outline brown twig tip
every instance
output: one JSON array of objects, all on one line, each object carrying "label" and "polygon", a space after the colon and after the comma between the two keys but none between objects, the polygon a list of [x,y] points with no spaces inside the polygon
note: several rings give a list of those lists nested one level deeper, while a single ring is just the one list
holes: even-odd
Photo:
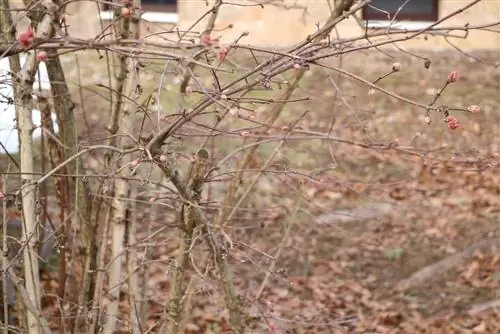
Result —
[{"label": "brown twig tip", "polygon": [[478,113],[482,110],[481,109],[479,105],[472,105],[468,107],[467,110],[472,113]]}]

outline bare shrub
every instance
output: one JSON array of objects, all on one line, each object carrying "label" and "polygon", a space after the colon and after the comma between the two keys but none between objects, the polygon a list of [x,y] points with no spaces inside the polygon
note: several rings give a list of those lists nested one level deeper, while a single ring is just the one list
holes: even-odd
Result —
[{"label": "bare shrub", "polygon": [[[142,31],[140,1],[112,2],[115,19],[102,23],[102,31],[92,39],[75,38],[65,22],[65,3],[58,1],[26,2],[22,14],[31,22],[28,29],[15,32],[8,0],[2,0],[1,23],[3,35],[0,54],[9,58],[13,96],[7,102],[15,104],[20,142],[20,156],[7,154],[2,164],[6,167],[1,196],[5,223],[9,211],[21,211],[23,229],[18,256],[3,256],[4,322],[32,333],[49,333],[51,327],[63,332],[87,332],[178,333],[202,331],[201,322],[213,324],[212,332],[278,332],[275,315],[265,305],[266,296],[272,288],[286,296],[292,289],[290,276],[307,276],[306,259],[287,259],[304,262],[290,271],[281,262],[284,250],[292,245],[301,225],[330,226],[344,233],[336,221],[349,221],[349,210],[330,213],[314,195],[325,192],[330,203],[343,196],[360,196],[366,189],[430,178],[429,166],[446,163],[446,169],[466,164],[472,172],[491,168],[490,160],[498,146],[498,135],[484,139],[482,150],[476,152],[451,134],[471,127],[472,117],[480,117],[483,108],[479,100],[456,103],[445,99],[449,91],[465,85],[474,90],[454,67],[439,79],[439,87],[429,93],[416,76],[436,66],[430,57],[404,49],[404,43],[424,36],[449,40],[478,30],[497,29],[499,22],[447,26],[446,22],[483,1],[470,1],[423,29],[365,29],[359,36],[344,38],[337,28],[344,21],[354,18],[370,0],[336,0],[328,19],[297,44],[282,49],[245,44],[249,32],[232,41],[219,39],[215,26],[220,10],[232,6],[270,6],[307,12],[306,7],[286,1],[251,1],[238,5],[220,0],[212,1],[205,14],[187,30]],[[55,271],[47,270],[45,282],[54,282],[48,287],[39,280],[40,243],[46,233],[54,237]],[[297,316],[295,324],[325,332],[350,319],[320,320]],[[33,83],[39,62],[46,62],[51,92],[39,93]],[[32,106],[42,112],[42,142],[32,139]],[[380,213],[396,211],[379,205],[355,211],[358,216],[376,219]],[[365,165],[383,165],[384,176],[365,175]],[[379,101],[382,111],[374,113],[363,106],[364,101]],[[420,174],[411,178],[401,162],[408,159]],[[14,287],[21,303],[15,308],[5,292]],[[11,267],[23,257],[23,280]],[[415,81],[414,91],[401,93],[397,86]],[[220,319],[200,319],[200,311],[219,315]],[[391,188],[391,199],[409,196]],[[457,55],[481,60],[457,48]],[[28,55],[23,67],[19,65],[18,54]],[[4,250],[10,232],[4,223]],[[54,131],[51,114],[56,113],[58,131]],[[386,256],[399,257],[397,251]]]}]

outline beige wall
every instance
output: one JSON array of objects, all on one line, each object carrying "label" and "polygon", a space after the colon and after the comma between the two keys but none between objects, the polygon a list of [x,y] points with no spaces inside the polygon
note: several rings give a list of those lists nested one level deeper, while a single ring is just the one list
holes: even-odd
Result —
[{"label": "beige wall", "polygon": [[[290,45],[304,38],[316,29],[315,22],[324,23],[328,16],[330,11],[326,0],[283,0],[284,5],[296,5],[307,9],[307,14],[301,9],[284,9],[268,5],[264,10],[257,6],[253,7],[248,7],[225,6],[220,13],[217,27],[221,28],[231,23],[235,26],[232,30],[221,34],[224,41],[230,42],[246,30],[251,33],[244,41],[267,46],[285,46]],[[500,0],[483,0],[482,2],[446,22],[446,26],[463,26],[467,21],[471,25],[500,21]],[[456,46],[467,49],[500,49],[500,34],[485,32],[471,32],[466,40],[460,39],[452,39]],[[208,8],[203,5],[204,1],[198,0],[178,0],[180,4],[179,13],[181,27],[186,27]],[[437,49],[450,47],[443,38],[430,38],[426,41],[422,38],[404,44],[409,47]],[[363,33],[356,20],[351,18],[345,21],[338,26],[339,35],[343,38],[357,36]],[[439,5],[440,17],[444,17],[471,2],[469,0],[442,0]],[[238,0],[239,3],[249,3],[248,0]]]},{"label": "beige wall", "polygon": [[[258,6],[248,6],[253,0],[232,0],[247,5],[247,6],[223,6],[220,12],[216,27],[220,29],[232,23],[234,28],[215,33],[222,37],[222,43],[230,43],[247,30],[250,34],[242,42],[265,46],[285,47],[294,44],[316,30],[315,22],[324,23],[329,14],[329,8],[326,0],[277,0],[281,7],[268,5],[263,9]],[[96,3],[88,1],[83,1],[70,4],[67,10],[67,19],[70,26],[70,32],[74,37],[91,38],[100,32],[100,23]],[[462,26],[467,22],[471,25],[500,21],[500,0],[483,0],[482,2],[446,22],[445,26]],[[466,50],[475,49],[500,49],[500,34],[481,31],[470,32],[468,39],[451,39],[457,46]],[[205,5],[206,0],[178,0],[179,27],[184,30],[210,8]],[[443,38],[429,37],[427,41],[422,37],[403,44],[408,48],[419,48],[436,49],[451,48]],[[358,36],[364,32],[351,17],[338,26],[339,35],[343,38]],[[445,16],[468,4],[471,0],[442,0],[440,4],[440,18]],[[168,29],[168,25],[151,24],[151,30],[156,31]],[[206,19],[197,26],[198,31],[204,30]],[[291,5],[308,9],[288,9],[282,8]],[[12,2],[19,7],[20,0]],[[211,5],[215,0],[208,0]],[[455,34],[463,34],[462,31]]]}]

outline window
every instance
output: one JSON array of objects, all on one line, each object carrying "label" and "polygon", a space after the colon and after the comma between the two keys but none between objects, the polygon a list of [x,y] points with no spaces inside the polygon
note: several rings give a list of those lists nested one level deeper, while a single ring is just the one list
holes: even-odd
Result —
[{"label": "window", "polygon": [[423,25],[428,25],[428,22],[438,21],[438,4],[439,0],[372,0],[370,4],[364,7],[362,11],[362,16],[363,20],[366,20],[369,26],[378,24],[388,26],[392,20],[393,22],[393,26],[397,27],[401,25],[415,26],[417,22]]},{"label": "window", "polygon": [[[146,21],[161,23],[177,23],[178,19],[177,10],[177,4],[178,0],[141,0],[141,7],[144,12],[142,18]],[[110,4],[104,4],[100,6],[102,7],[101,16],[102,19],[112,19],[113,15],[113,11]]]}]

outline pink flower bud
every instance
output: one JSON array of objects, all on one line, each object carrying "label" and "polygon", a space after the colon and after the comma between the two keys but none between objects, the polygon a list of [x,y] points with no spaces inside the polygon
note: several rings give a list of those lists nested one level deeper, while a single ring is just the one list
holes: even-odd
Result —
[{"label": "pink flower bud", "polygon": [[249,136],[250,132],[246,130],[243,131],[239,134],[244,137],[245,137]]},{"label": "pink flower bud", "polygon": [[201,43],[206,46],[211,46],[214,42],[209,34],[203,34],[200,39]]},{"label": "pink flower bud", "polygon": [[432,121],[430,117],[428,116],[427,115],[424,119],[424,123],[428,125],[431,124]]},{"label": "pink flower bud", "polygon": [[453,130],[458,128],[459,126],[459,120],[454,117],[451,116],[447,118],[448,128]]},{"label": "pink flower bud", "polygon": [[185,89],[186,94],[192,93],[193,91],[192,87],[191,86],[187,86]]},{"label": "pink flower bud", "polygon": [[135,159],[137,160],[132,161],[131,163],[131,167],[134,168],[138,166],[139,164],[139,160]]},{"label": "pink flower bud", "polygon": [[457,71],[453,71],[449,73],[447,81],[449,82],[447,83],[452,83],[457,81],[458,77],[458,73]]},{"label": "pink flower bud", "polygon": [[26,48],[30,46],[30,45],[33,41],[34,37],[34,33],[32,28],[30,26],[27,30],[19,34],[17,38],[19,43],[22,46],[20,47]]},{"label": "pink flower bud", "polygon": [[39,51],[36,55],[36,57],[37,61],[44,62],[46,62],[48,60],[48,56],[47,52],[42,50],[43,51]]},{"label": "pink flower bud", "polygon": [[395,62],[392,67],[392,70],[395,72],[397,72],[401,70],[401,64],[399,62]]},{"label": "pink flower bud", "polygon": [[224,47],[225,48],[221,48],[217,53],[217,57],[221,62],[224,61],[227,55],[229,50],[228,49]]}]

